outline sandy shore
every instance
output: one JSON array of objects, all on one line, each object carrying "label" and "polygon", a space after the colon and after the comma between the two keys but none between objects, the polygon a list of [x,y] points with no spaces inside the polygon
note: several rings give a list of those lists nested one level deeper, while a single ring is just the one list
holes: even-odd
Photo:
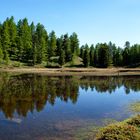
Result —
[{"label": "sandy shore", "polygon": [[0,72],[4,72],[17,73],[35,73],[49,75],[89,75],[94,76],[94,75],[100,76],[111,75],[109,76],[118,75],[116,76],[121,75],[140,75],[140,68],[108,68],[104,69],[94,68],[53,68],[55,69],[49,68],[38,68],[28,67],[26,68],[0,68]]}]

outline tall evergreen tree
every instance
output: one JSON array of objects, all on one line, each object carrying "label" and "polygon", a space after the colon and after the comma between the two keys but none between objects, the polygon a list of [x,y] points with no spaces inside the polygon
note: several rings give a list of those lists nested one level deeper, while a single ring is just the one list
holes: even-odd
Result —
[{"label": "tall evergreen tree", "polygon": [[68,34],[66,34],[65,33],[63,42],[63,46],[65,53],[65,61],[67,62],[72,60],[72,55],[70,45],[71,47],[71,44]]},{"label": "tall evergreen tree", "polygon": [[99,66],[105,68],[109,66],[110,65],[109,56],[109,48],[107,44],[100,44],[99,53],[98,51],[99,55],[98,53],[99,57]]},{"label": "tall evergreen tree", "polygon": [[43,61],[47,61],[47,41],[48,37],[47,32],[42,24],[38,23],[36,27],[36,44],[37,58],[37,63],[42,63]]},{"label": "tall evergreen tree", "polygon": [[2,36],[2,45],[3,53],[4,57],[3,58],[6,62],[7,64],[9,60],[9,54],[8,53],[10,46],[10,39],[9,30],[8,23],[9,19],[7,18],[5,22],[3,23]]},{"label": "tall evergreen tree", "polygon": [[99,48],[100,44],[98,44],[95,46],[94,55],[94,66],[97,67],[99,66],[99,55],[98,51],[99,53]]},{"label": "tall evergreen tree", "polygon": [[61,48],[59,59],[59,63],[61,66],[65,64],[65,51],[62,49]]},{"label": "tall evergreen tree", "polygon": [[94,66],[94,45],[92,44],[90,48],[90,66]]},{"label": "tall evergreen tree", "polygon": [[123,56],[123,65],[125,66],[130,64],[130,43],[128,41],[125,43],[125,47],[122,54]]},{"label": "tall evergreen tree", "polygon": [[25,19],[23,19],[21,27],[21,36],[20,37],[22,38],[20,38],[22,42],[22,50],[23,48],[22,57],[22,61],[25,62],[29,63],[31,61],[32,51],[31,52],[32,46],[32,42],[31,29],[29,25],[28,26],[28,21],[25,17]]},{"label": "tall evergreen tree", "polygon": [[59,56],[60,56],[61,52],[62,47],[63,49],[63,44],[64,36],[63,35],[59,38],[57,38],[57,45],[56,43],[57,46],[56,51],[56,55]]},{"label": "tall evergreen tree", "polygon": [[3,59],[3,55],[2,44],[2,24],[0,24],[0,63],[1,63]]},{"label": "tall evergreen tree", "polygon": [[35,32],[36,34],[36,28],[33,22],[32,22],[30,26],[31,30],[32,42],[31,56],[32,61],[32,65],[35,65],[37,60],[37,54],[36,43],[36,38],[37,40],[36,36]]},{"label": "tall evergreen tree", "polygon": [[83,60],[85,68],[86,67],[88,67],[90,63],[89,48],[87,44],[85,46],[84,56],[84,60]]},{"label": "tall evergreen tree", "polygon": [[17,47],[17,51],[16,55],[17,61],[22,61],[23,47],[23,42],[24,40],[22,38],[22,27],[23,23],[22,20],[19,20],[17,24],[17,34],[16,41]]},{"label": "tall evergreen tree", "polygon": [[122,53],[122,49],[118,47],[117,49],[116,47],[116,49],[113,56],[113,62],[114,66],[122,66],[122,59],[123,61]]},{"label": "tall evergreen tree", "polygon": [[83,44],[80,49],[80,56],[83,60],[84,58],[84,50],[85,46]]},{"label": "tall evergreen tree", "polygon": [[78,56],[80,52],[79,47],[79,42],[78,35],[74,32],[70,37],[71,45],[71,49],[72,53]]},{"label": "tall evergreen tree", "polygon": [[16,23],[14,21],[14,17],[13,16],[8,20],[9,34],[10,41],[9,52],[9,56],[12,60],[16,60],[17,48],[16,40],[17,38],[17,30]]},{"label": "tall evergreen tree", "polygon": [[54,31],[53,31],[49,34],[48,47],[48,56],[49,58],[56,55],[56,50],[57,46],[56,45],[57,41],[56,36]]}]

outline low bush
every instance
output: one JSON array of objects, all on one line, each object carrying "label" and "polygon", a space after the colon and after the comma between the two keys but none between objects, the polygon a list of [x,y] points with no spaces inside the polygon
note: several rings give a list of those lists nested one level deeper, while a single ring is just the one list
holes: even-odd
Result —
[{"label": "low bush", "polygon": [[137,116],[131,119],[129,119],[126,121],[121,122],[107,126],[107,127],[100,129],[100,130],[96,136],[95,140],[140,140],[140,128],[139,130],[140,124],[140,115]]}]

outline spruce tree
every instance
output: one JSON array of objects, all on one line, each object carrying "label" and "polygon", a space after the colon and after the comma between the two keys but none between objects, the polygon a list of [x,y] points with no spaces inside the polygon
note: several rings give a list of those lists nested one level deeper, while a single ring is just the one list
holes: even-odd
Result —
[{"label": "spruce tree", "polygon": [[105,42],[104,44],[100,44],[99,51],[98,50],[99,62],[99,67],[106,68],[110,65],[109,56],[110,58],[109,54],[110,56],[109,49],[109,48],[107,44]]},{"label": "spruce tree", "polygon": [[65,51],[62,49],[61,48],[59,59],[59,63],[61,66],[65,64]]},{"label": "spruce tree", "polygon": [[84,60],[83,60],[85,68],[86,67],[88,67],[90,63],[89,48],[87,44],[85,46],[84,56]]},{"label": "spruce tree", "polygon": [[63,41],[63,46],[65,53],[65,62],[71,61],[72,59],[72,55],[70,46],[71,44],[70,40],[67,33],[66,35],[65,33]]},{"label": "spruce tree", "polygon": [[36,45],[36,33],[35,35],[36,28],[33,22],[32,22],[30,26],[31,30],[32,42],[31,56],[32,61],[32,65],[35,65],[36,63],[37,56]]},{"label": "spruce tree", "polygon": [[17,38],[17,30],[16,23],[14,21],[14,17],[13,16],[8,20],[9,34],[10,42],[9,51],[8,51],[10,59],[14,60],[18,59],[16,58],[17,48],[16,40]]},{"label": "spruce tree", "polygon": [[36,35],[35,39],[36,37],[35,41],[36,47],[37,57],[36,55],[37,59],[37,63],[39,63],[39,64],[43,62],[43,61],[47,61],[47,41],[48,37],[47,32],[42,24],[38,23],[36,27],[36,30],[35,37]]},{"label": "spruce tree", "polygon": [[24,61],[22,60],[23,50],[23,42],[24,40],[22,38],[22,23],[23,25],[22,20],[19,20],[17,24],[17,34],[16,41],[17,47],[17,51],[16,55],[17,61]]},{"label": "spruce tree", "polygon": [[78,35],[74,32],[70,37],[71,45],[71,49],[72,53],[77,55],[78,56],[80,52],[79,47],[79,42]]},{"label": "spruce tree", "polygon": [[30,63],[31,59],[31,54],[32,44],[32,40],[31,31],[30,27],[28,23],[28,21],[25,17],[25,19],[23,19],[21,29],[21,38],[23,45],[22,43],[23,47],[22,45],[23,49],[22,56],[23,63],[24,62]]},{"label": "spruce tree", "polygon": [[56,51],[56,55],[59,56],[60,56],[61,52],[62,47],[63,49],[63,44],[64,36],[62,34],[60,38],[57,38],[57,45],[56,43],[57,46]]},{"label": "spruce tree", "polygon": [[10,47],[10,38],[9,34],[8,21],[10,19],[6,18],[8,19],[3,23],[2,36],[2,44],[3,56],[4,54],[3,58],[5,61],[7,65],[9,61],[9,56],[8,52]]},{"label": "spruce tree", "polygon": [[94,45],[91,45],[90,50],[90,66],[94,66]]},{"label": "spruce tree", "polygon": [[48,56],[49,58],[53,56],[56,56],[56,50],[57,46],[56,45],[57,41],[56,36],[54,31],[53,31],[49,34],[48,47]]}]

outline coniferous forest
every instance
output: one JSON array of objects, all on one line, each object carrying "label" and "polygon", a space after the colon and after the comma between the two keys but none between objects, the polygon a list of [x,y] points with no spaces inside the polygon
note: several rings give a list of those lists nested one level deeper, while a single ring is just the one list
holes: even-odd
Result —
[{"label": "coniferous forest", "polygon": [[54,66],[51,64],[55,64],[54,67],[60,67],[68,63],[74,65],[75,58],[76,59],[83,62],[76,66],[85,67],[96,67],[105,68],[111,66],[120,67],[125,66],[136,67],[140,65],[140,45],[138,44],[130,45],[130,41],[126,41],[123,46],[116,46],[113,42],[105,43],[99,43],[95,45],[89,45],[87,44],[80,46],[78,35],[74,32],[72,35],[64,34],[59,37],[57,37],[54,31],[48,33],[44,26],[39,23],[36,26],[33,22],[29,25],[28,20],[29,19],[25,18],[23,20],[19,20],[17,23],[14,21],[14,17],[9,17],[4,22],[0,24],[0,65],[4,64],[8,65],[10,62],[14,62],[23,63],[32,66],[40,64],[44,64],[44,66],[49,67]]}]

